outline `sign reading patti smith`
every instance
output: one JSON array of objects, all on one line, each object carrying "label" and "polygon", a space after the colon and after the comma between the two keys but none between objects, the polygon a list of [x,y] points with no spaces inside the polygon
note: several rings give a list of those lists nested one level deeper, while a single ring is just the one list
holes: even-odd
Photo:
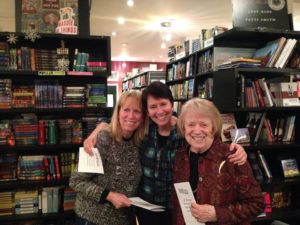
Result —
[{"label": "sign reading patti smith", "polygon": [[233,26],[236,27],[261,28],[289,29],[290,29],[289,20],[287,9],[287,0],[232,0],[233,8]]}]

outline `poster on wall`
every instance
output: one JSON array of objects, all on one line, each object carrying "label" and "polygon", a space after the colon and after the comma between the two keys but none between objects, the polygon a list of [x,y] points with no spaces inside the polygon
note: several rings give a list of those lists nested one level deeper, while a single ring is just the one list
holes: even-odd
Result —
[{"label": "poster on wall", "polygon": [[30,30],[34,30],[39,33],[48,33],[83,34],[89,34],[89,1],[83,0],[16,0],[16,31],[23,32]]},{"label": "poster on wall", "polygon": [[233,10],[233,26],[236,27],[259,28],[272,28],[277,29],[290,30],[289,16],[287,9],[287,0],[232,0]]}]

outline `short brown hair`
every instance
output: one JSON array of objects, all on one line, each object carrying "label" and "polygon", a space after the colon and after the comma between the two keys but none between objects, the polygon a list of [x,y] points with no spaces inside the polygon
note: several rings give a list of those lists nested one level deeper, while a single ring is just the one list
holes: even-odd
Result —
[{"label": "short brown hair", "polygon": [[188,100],[183,106],[182,106],[180,114],[177,121],[177,128],[179,133],[183,136],[184,136],[185,132],[184,126],[187,112],[192,111],[206,116],[211,119],[213,126],[213,135],[219,137],[220,137],[222,125],[222,122],[219,110],[216,107],[213,103],[205,99],[195,98]]}]

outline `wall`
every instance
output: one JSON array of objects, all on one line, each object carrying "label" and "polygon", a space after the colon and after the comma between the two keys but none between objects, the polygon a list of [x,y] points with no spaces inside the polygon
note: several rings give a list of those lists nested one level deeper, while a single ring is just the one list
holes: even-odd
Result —
[{"label": "wall", "polygon": [[157,70],[160,70],[165,71],[166,67],[166,63],[157,62],[131,62],[125,61],[127,62],[121,61],[112,61],[111,71],[117,71],[118,73],[118,77],[114,79],[110,79],[108,80],[108,84],[118,84],[118,90],[119,96],[122,92],[122,80],[126,74],[132,72],[132,69],[135,68],[149,67],[149,64],[156,64],[157,66]]}]

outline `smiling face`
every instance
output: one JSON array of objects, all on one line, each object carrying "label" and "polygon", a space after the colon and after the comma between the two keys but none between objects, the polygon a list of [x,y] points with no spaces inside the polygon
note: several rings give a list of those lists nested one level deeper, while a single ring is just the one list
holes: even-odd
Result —
[{"label": "smiling face", "polygon": [[126,138],[127,138],[131,137],[135,130],[139,127],[143,120],[143,116],[141,108],[141,104],[135,99],[131,97],[128,97],[125,101],[123,105],[121,107],[119,113],[119,121],[122,131],[122,136]]},{"label": "smiling face", "polygon": [[209,149],[214,139],[213,130],[213,124],[211,119],[207,116],[198,112],[197,112],[193,110],[186,112],[185,116],[184,125],[184,135],[187,142],[189,143],[191,147],[191,151],[196,152],[203,152]]},{"label": "smiling face", "polygon": [[155,98],[150,95],[149,95],[147,99],[147,109],[149,117],[151,118],[153,122],[155,122],[158,126],[162,127],[167,125],[170,123],[172,116],[173,109],[172,104],[169,99],[163,98]]}]

